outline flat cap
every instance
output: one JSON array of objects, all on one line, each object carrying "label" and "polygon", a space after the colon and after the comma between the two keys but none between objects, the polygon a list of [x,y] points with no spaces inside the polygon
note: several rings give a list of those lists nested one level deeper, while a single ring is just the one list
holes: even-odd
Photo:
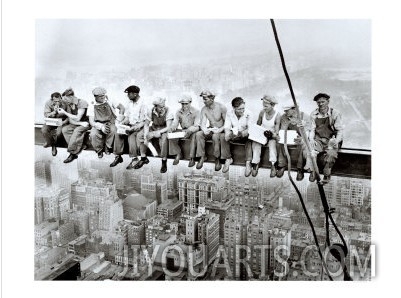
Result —
[{"label": "flat cap", "polygon": [[291,100],[292,101],[288,101],[284,102],[282,106],[283,106],[283,109],[284,111],[289,110],[293,108],[295,108],[294,102]]},{"label": "flat cap", "polygon": [[127,93],[138,93],[140,92],[140,88],[138,86],[132,85],[128,87],[127,87],[124,92]]},{"label": "flat cap", "polygon": [[62,93],[62,96],[67,96],[74,95],[74,92],[72,88],[71,87],[67,89]]},{"label": "flat cap", "polygon": [[92,92],[94,96],[101,96],[106,95],[107,92],[105,88],[101,87],[97,87],[93,89]]},{"label": "flat cap", "polygon": [[206,91],[202,91],[200,94],[200,96],[205,97],[215,97],[215,95],[211,92],[208,90],[204,90]]},{"label": "flat cap", "polygon": [[330,97],[328,94],[324,93],[318,93],[314,98],[313,100],[316,101],[320,98],[329,99]]},{"label": "flat cap", "polygon": [[275,98],[275,97],[269,95],[264,95],[261,99],[261,100],[267,101],[273,104],[277,104],[278,103],[276,99]]},{"label": "flat cap", "polygon": [[156,97],[153,102],[153,105],[164,105],[166,100],[165,98],[160,97]]},{"label": "flat cap", "polygon": [[192,100],[191,96],[187,95],[183,95],[178,101],[180,103],[191,103],[192,101]]}]

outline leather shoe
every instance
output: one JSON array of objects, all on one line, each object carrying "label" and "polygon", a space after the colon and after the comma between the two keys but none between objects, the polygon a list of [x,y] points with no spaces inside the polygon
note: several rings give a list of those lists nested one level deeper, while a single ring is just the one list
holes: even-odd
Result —
[{"label": "leather shoe", "polygon": [[195,164],[195,162],[194,158],[191,158],[189,162],[188,167],[193,167]]},{"label": "leather shoe", "polygon": [[252,176],[255,177],[257,176],[259,167],[259,164],[253,164],[252,167]]},{"label": "leather shoe", "polygon": [[147,157],[143,157],[145,158],[140,158],[142,159],[138,161],[140,162],[136,163],[136,166],[135,164],[134,169],[138,169],[144,166],[144,165],[149,163],[149,161]]},{"label": "leather shoe", "polygon": [[276,177],[280,178],[284,175],[285,169],[285,167],[281,167],[277,170],[276,175]]},{"label": "leather shoe", "polygon": [[201,157],[196,166],[197,169],[201,169],[203,166],[204,160],[205,162],[205,157]]},{"label": "leather shoe", "polygon": [[130,170],[128,169],[133,169],[137,162],[138,162],[138,158],[136,156],[135,159],[134,157],[130,163],[126,168],[126,169]]},{"label": "leather shoe", "polygon": [[165,173],[167,170],[167,160],[162,160],[162,165],[160,171],[161,173]]},{"label": "leather shoe", "polygon": [[329,175],[326,176],[325,174],[322,181],[323,184],[326,184],[330,182],[330,180],[331,176]]},{"label": "leather shoe", "polygon": [[246,161],[245,173],[245,177],[249,177],[251,175],[252,169],[250,161]]},{"label": "leather shoe", "polygon": [[103,158],[103,151],[99,151],[101,152],[98,152],[98,157],[99,159]]},{"label": "leather shoe", "polygon": [[298,181],[302,181],[304,178],[304,174],[303,170],[299,169],[298,168],[296,179]]},{"label": "leather shoe", "polygon": [[224,164],[222,172],[225,173],[229,171],[229,166],[232,164],[233,160],[232,158],[228,158],[230,159],[226,159],[225,164]]},{"label": "leather shoe", "polygon": [[57,150],[56,146],[52,146],[52,156],[56,156],[57,154]]},{"label": "leather shoe", "polygon": [[114,167],[118,164],[123,162],[123,158],[119,155],[118,154],[115,158],[115,159],[110,165],[110,167]]},{"label": "leather shoe", "polygon": [[218,158],[216,158],[215,163],[215,171],[220,171],[222,167],[221,162],[220,164],[220,159]]},{"label": "leather shoe", "polygon": [[270,176],[271,178],[275,177],[277,172],[274,164],[272,164],[271,169]]},{"label": "leather shoe", "polygon": [[316,179],[316,175],[315,171],[312,171],[309,176],[309,180],[310,182],[314,182]]},{"label": "leather shoe", "polygon": [[73,160],[78,158],[78,156],[74,154],[70,154],[63,162],[65,163],[69,163],[73,161]]},{"label": "leather shoe", "polygon": [[179,162],[181,158],[181,154],[177,154],[173,162],[173,165],[177,165]]}]

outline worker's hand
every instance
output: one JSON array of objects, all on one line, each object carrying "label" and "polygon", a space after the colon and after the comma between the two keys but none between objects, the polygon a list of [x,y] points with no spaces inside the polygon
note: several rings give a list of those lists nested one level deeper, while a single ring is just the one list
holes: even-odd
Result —
[{"label": "worker's hand", "polygon": [[108,123],[106,123],[102,125],[102,127],[101,131],[105,134],[109,134],[110,132],[110,124]]},{"label": "worker's hand", "polygon": [[305,127],[306,121],[304,120],[300,120],[297,122],[297,126],[301,128]]},{"label": "worker's hand", "polygon": [[57,111],[58,114],[65,115],[66,111],[62,108],[58,108]]},{"label": "worker's hand", "polygon": [[186,139],[190,137],[192,133],[191,132],[188,128],[185,132],[184,138],[186,138]]},{"label": "worker's hand", "polygon": [[208,135],[213,132],[208,128],[203,131],[205,135]]},{"label": "worker's hand", "polygon": [[78,124],[80,124],[80,126],[82,126],[86,128],[89,127],[89,123],[84,121],[82,121]]},{"label": "worker's hand", "polygon": [[160,138],[161,136],[161,134],[159,130],[153,132],[153,137],[156,138]]},{"label": "worker's hand", "polygon": [[220,129],[215,127],[210,129],[212,133],[218,133],[219,130]]}]

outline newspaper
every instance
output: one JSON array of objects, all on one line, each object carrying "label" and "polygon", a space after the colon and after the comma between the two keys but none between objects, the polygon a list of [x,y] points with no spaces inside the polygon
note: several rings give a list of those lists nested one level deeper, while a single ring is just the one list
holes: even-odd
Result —
[{"label": "newspaper", "polygon": [[[294,140],[299,136],[295,130],[287,130],[287,145],[294,145],[296,144]],[[279,133],[279,143],[284,144],[284,130],[280,130]]]},{"label": "newspaper", "polygon": [[183,131],[178,132],[168,133],[167,136],[168,139],[175,139],[184,138],[185,134],[185,132]]},{"label": "newspaper", "polygon": [[267,139],[264,134],[265,128],[255,124],[250,124],[248,128],[248,132],[249,134],[248,139],[259,143],[263,145],[264,145],[267,143]]},{"label": "newspaper", "polygon": [[60,118],[44,118],[45,122],[46,125],[53,126],[60,126],[62,125],[62,121],[64,121]]}]

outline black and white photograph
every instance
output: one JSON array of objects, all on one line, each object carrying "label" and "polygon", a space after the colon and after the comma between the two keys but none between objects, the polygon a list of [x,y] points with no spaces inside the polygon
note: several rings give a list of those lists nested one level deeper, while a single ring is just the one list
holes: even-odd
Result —
[{"label": "black and white photograph", "polygon": [[369,3],[363,9],[353,1],[323,4],[318,1],[271,3],[255,0],[248,3],[206,1],[191,3],[179,0],[146,2],[118,0],[93,3],[40,0],[36,3],[4,0],[2,12],[1,222],[1,263],[2,295],[10,297],[29,295],[41,297],[158,295],[175,296],[180,293],[197,296],[293,295],[312,296],[312,288],[326,296],[380,294],[386,284],[393,284],[397,267],[394,252],[398,246],[394,225],[398,216],[397,187],[397,152],[397,91],[398,50],[394,38],[396,23],[391,9]]},{"label": "black and white photograph", "polygon": [[35,193],[34,198],[35,240],[35,280],[220,280],[224,281],[247,280],[282,281],[371,280],[371,24],[369,20],[274,20],[224,19],[202,20],[130,20],[79,19],[75,20],[36,20],[35,132]]}]

